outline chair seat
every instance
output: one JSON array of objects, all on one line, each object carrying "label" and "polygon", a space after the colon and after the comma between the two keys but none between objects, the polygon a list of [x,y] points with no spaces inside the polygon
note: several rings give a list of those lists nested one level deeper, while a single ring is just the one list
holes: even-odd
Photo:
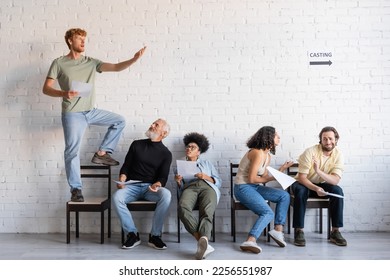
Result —
[{"label": "chair seat", "polygon": [[72,205],[82,206],[81,207],[84,205],[93,204],[99,205],[108,200],[107,197],[96,197],[92,198],[87,198],[83,201],[85,202],[76,202],[68,201],[67,204]]},{"label": "chair seat", "polygon": [[136,201],[135,201],[128,203],[127,204],[127,208],[131,211],[153,211],[156,209],[157,203],[152,201],[140,200]]},{"label": "chair seat", "polygon": [[157,202],[150,201],[138,200],[140,201],[136,201],[128,203],[128,204],[135,205],[155,205],[156,203]]}]

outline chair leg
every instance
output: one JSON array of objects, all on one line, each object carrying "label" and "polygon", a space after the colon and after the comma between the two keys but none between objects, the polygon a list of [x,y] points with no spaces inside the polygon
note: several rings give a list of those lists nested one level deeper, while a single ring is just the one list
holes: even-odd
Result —
[{"label": "chair leg", "polygon": [[[271,229],[271,224],[269,223],[267,227],[268,233]],[[267,234],[267,241],[270,242],[270,236],[271,235]]]},{"label": "chair leg", "polygon": [[328,207],[328,220],[327,218],[328,223],[328,227],[327,236],[328,240],[330,239],[331,227],[331,222],[330,211]]},{"label": "chair leg", "polygon": [[177,226],[178,240],[177,242],[180,243],[180,234],[181,236],[180,227],[180,221],[179,214],[177,214]]},{"label": "chair leg", "polygon": [[319,212],[320,212],[319,216],[320,222],[320,228],[319,233],[322,234],[323,232],[323,213],[322,208],[319,208]]},{"label": "chair leg", "polygon": [[111,208],[108,208],[108,238],[112,237],[111,236]]},{"label": "chair leg", "polygon": [[233,242],[236,242],[236,234],[235,221],[236,223],[235,214],[235,210],[233,210],[232,217],[232,228]]},{"label": "chair leg", "polygon": [[104,242],[104,211],[101,211],[101,242],[99,243],[103,244]]},{"label": "chair leg", "polygon": [[231,236],[233,236],[233,217],[232,219],[233,215],[233,210],[231,207],[231,224],[230,222],[231,226]]},{"label": "chair leg", "polygon": [[76,222],[76,238],[79,238],[79,212],[77,211],[75,212]]},{"label": "chair leg", "polygon": [[287,233],[290,234],[291,232],[291,208],[290,205],[288,209],[287,224]]},{"label": "chair leg", "polygon": [[67,206],[66,219],[66,243],[69,244],[70,242],[70,212]]},{"label": "chair leg", "polygon": [[213,215],[212,231],[212,242],[215,242],[215,212]]}]

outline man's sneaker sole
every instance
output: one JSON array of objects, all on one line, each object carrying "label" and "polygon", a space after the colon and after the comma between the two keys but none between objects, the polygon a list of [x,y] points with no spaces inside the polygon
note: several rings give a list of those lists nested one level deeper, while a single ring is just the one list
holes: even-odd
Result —
[{"label": "man's sneaker sole", "polygon": [[204,237],[202,237],[198,240],[197,251],[195,255],[195,257],[198,261],[199,260],[203,259],[203,255],[204,256],[208,246],[208,240]]},{"label": "man's sneaker sole", "polygon": [[148,242],[148,245],[153,248],[159,250],[165,250],[168,248],[166,246],[161,248],[157,247],[156,245],[151,242]]},{"label": "man's sneaker sole", "polygon": [[80,198],[74,199],[71,198],[71,202],[84,202],[84,198]]},{"label": "man's sneaker sole", "polygon": [[295,245],[299,247],[305,247],[306,244],[304,243],[294,242],[294,246]]},{"label": "man's sneaker sole", "polygon": [[131,249],[141,244],[141,240],[137,240],[139,241],[136,241],[133,245],[128,247],[124,245],[122,245],[122,249]]},{"label": "man's sneaker sole", "polygon": [[94,158],[90,161],[93,163],[103,165],[111,166],[115,166],[119,165],[119,162],[114,162],[110,163],[103,160],[101,160],[97,158]]},{"label": "man's sneaker sole", "polygon": [[104,158],[104,156],[100,156],[96,153],[95,153],[91,161],[92,163],[104,165],[111,166],[115,166],[119,165],[119,162],[115,160],[108,155],[110,154],[106,154],[107,159]]}]

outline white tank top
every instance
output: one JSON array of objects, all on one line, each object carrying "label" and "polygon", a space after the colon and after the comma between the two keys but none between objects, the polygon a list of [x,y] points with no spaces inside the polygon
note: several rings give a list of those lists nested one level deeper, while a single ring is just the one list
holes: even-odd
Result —
[{"label": "white tank top", "polygon": [[[237,174],[235,177],[234,182],[236,184],[245,184],[249,183],[248,180],[248,175],[249,171],[250,161],[248,157],[249,150],[240,161],[238,169]],[[267,158],[263,165],[259,167],[257,174],[261,176],[262,175],[263,175],[266,169],[266,162],[268,162],[269,153],[268,155],[267,153]]]}]

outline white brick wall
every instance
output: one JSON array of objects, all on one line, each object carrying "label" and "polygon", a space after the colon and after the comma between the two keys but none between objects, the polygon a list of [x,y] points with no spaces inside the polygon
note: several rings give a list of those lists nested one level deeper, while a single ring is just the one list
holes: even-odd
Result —
[{"label": "white brick wall", "polygon": [[[69,190],[65,178],[63,158],[63,136],[60,118],[60,100],[43,95],[41,89],[51,61],[68,51],[62,36],[68,28],[78,26],[88,30],[87,54],[106,61],[115,62],[129,58],[144,44],[148,46],[146,54],[131,69],[118,73],[105,73],[97,76],[98,103],[100,107],[120,113],[127,119],[127,127],[114,155],[122,162],[132,139],[141,138],[151,122],[160,117],[168,118],[173,131],[165,142],[177,159],[183,155],[182,137],[188,131],[198,131],[207,135],[212,145],[206,156],[216,164],[224,180],[221,201],[217,210],[217,231],[230,231],[229,184],[228,164],[239,160],[245,151],[245,141],[262,125],[276,126],[283,142],[272,162],[277,165],[290,158],[295,158],[307,147],[316,143],[319,130],[326,125],[334,125],[342,135],[339,145],[346,155],[346,171],[341,183],[345,192],[345,231],[390,231],[390,225],[390,77],[390,1],[357,0],[327,1],[298,0],[294,1],[164,0],[152,1],[65,0],[57,2],[10,0],[0,2],[0,57],[3,66],[0,71],[0,146],[0,232],[65,232],[65,203],[69,198]],[[92,126],[86,133],[81,152],[82,163],[88,163],[106,130]],[[99,232],[99,214],[82,214],[81,231],[86,232]],[[332,66],[309,66],[311,52],[332,52]],[[176,232],[176,202],[175,198],[165,226],[165,231]],[[240,212],[239,231],[247,231],[253,222],[253,214]],[[314,210],[309,210],[306,228],[314,230],[316,218]],[[140,230],[146,232],[150,230],[150,218],[143,222],[136,216]],[[113,230],[119,232],[119,222],[114,213]],[[172,174],[168,187],[175,193]]]}]

